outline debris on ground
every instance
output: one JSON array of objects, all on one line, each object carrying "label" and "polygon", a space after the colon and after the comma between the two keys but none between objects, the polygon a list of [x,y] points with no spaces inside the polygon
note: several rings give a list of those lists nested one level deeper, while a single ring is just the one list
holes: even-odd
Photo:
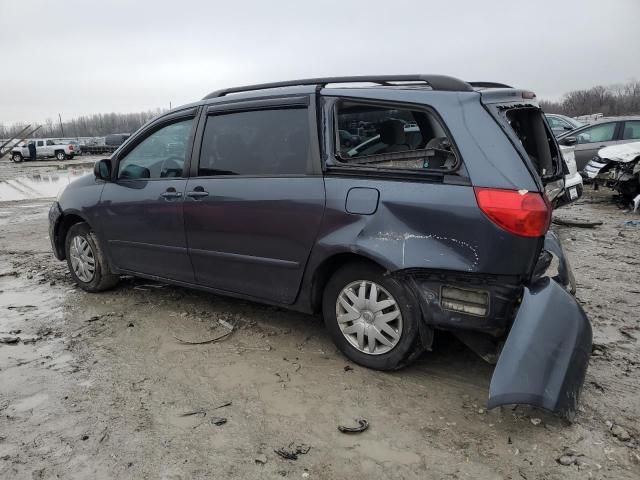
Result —
[{"label": "debris on ground", "polygon": [[532,424],[536,426],[542,423],[542,420],[539,418],[531,418],[530,420]]},{"label": "debris on ground", "polygon": [[225,338],[229,336],[233,333],[233,331],[229,331],[214,338],[202,341],[188,341],[180,338],[174,335],[174,338],[180,342],[184,344],[193,345],[197,345],[208,344],[216,342]]},{"label": "debris on ground", "polygon": [[16,344],[21,341],[19,336],[11,335],[6,335],[4,336],[0,336],[0,344]]},{"label": "debris on ground", "polygon": [[576,464],[579,462],[579,457],[584,456],[578,453],[574,450],[570,448],[565,448],[563,454],[556,458],[556,462],[564,466],[568,466]]},{"label": "debris on ground", "polygon": [[167,284],[141,284],[133,287],[133,289],[138,290],[147,291],[151,289],[159,289],[167,287]]},{"label": "debris on ground", "polygon": [[359,418],[355,419],[357,426],[350,426],[350,427],[339,425],[338,430],[343,433],[359,433],[363,432],[368,429],[369,425],[368,421],[363,418]]},{"label": "debris on ground", "polygon": [[299,455],[303,454],[307,454],[310,450],[310,446],[306,444],[296,444],[293,442],[286,447],[282,447],[273,451],[284,459],[291,460],[297,460]]},{"label": "debris on ground", "polygon": [[226,328],[228,331],[214,338],[202,341],[190,341],[184,340],[174,335],[172,336],[181,343],[192,345],[197,345],[208,344],[213,343],[228,337],[235,331],[235,326],[223,320],[218,320],[218,322]]},{"label": "debris on ground", "polygon": [[227,423],[227,418],[223,417],[212,417],[209,422],[210,423],[217,426],[220,426],[226,423]]},{"label": "debris on ground", "polygon": [[195,411],[188,412],[178,415],[181,417],[198,416],[205,417],[206,415],[206,411],[202,410],[197,410]]},{"label": "debris on ground", "polygon": [[622,427],[619,425],[615,424],[611,429],[611,434],[623,442],[630,441],[631,437],[627,430]]},{"label": "debris on ground", "polygon": [[594,221],[583,220],[571,219],[566,219],[562,218],[554,217],[552,223],[559,225],[572,227],[583,228],[594,228],[603,224],[603,222],[598,220]]},{"label": "debris on ground", "polygon": [[266,455],[262,454],[258,455],[257,455],[254,460],[256,464],[261,464],[263,465],[267,463],[267,459]]},{"label": "debris on ground", "polygon": [[345,373],[346,372],[354,370],[350,365],[346,365],[344,368]]},{"label": "debris on ground", "polygon": [[622,223],[623,226],[640,226],[640,220],[627,220]]}]

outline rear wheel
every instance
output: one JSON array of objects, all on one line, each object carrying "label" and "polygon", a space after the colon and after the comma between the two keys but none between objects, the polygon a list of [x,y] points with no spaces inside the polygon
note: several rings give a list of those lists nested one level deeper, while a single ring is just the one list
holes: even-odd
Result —
[{"label": "rear wheel", "polygon": [[69,154],[64,157],[68,160],[70,160],[74,158],[74,154]]},{"label": "rear wheel", "polygon": [[356,263],[347,265],[336,272],[326,285],[323,296],[323,314],[325,323],[337,347],[351,360],[366,367],[381,370],[393,370],[403,367],[416,357],[421,347],[418,327],[420,319],[419,307],[411,294],[397,280],[384,276],[380,268],[364,263]]},{"label": "rear wheel", "polygon": [[22,162],[23,161],[23,157],[20,153],[16,152],[14,152],[11,158],[13,162],[18,163]]},{"label": "rear wheel", "polygon": [[65,249],[69,270],[74,281],[83,289],[90,292],[97,292],[109,289],[116,285],[120,277],[110,272],[106,258],[102,252],[94,233],[86,223],[77,223],[70,228],[66,236]]},{"label": "rear wheel", "polygon": [[56,159],[60,161],[62,161],[66,159],[66,154],[63,152],[65,151],[57,151],[55,154]]}]

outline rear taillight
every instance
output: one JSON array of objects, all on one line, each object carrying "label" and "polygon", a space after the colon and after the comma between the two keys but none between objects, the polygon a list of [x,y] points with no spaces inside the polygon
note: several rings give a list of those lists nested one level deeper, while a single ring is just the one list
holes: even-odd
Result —
[{"label": "rear taillight", "polygon": [[539,237],[545,235],[549,227],[551,219],[551,208],[541,193],[489,188],[474,187],[474,190],[479,207],[495,224],[515,235],[526,237]]}]

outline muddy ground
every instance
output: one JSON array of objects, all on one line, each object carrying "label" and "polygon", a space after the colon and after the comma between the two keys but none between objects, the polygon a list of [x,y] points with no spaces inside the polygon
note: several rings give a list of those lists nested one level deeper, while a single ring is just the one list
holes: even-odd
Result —
[{"label": "muddy ground", "polygon": [[[0,343],[0,478],[15,479],[161,478],[166,479],[216,478],[233,479],[271,478],[362,479],[380,478],[569,479],[636,479],[640,477],[640,226],[622,226],[624,220],[640,217],[620,210],[611,200],[611,191],[587,191],[584,198],[556,215],[603,220],[604,224],[594,230],[558,227],[578,281],[577,296],[593,322],[595,345],[576,421],[572,425],[544,412],[522,407],[486,411],[485,405],[492,368],[447,335],[438,335],[433,351],[425,353],[415,365],[395,373],[375,372],[350,363],[332,345],[320,319],[252,303],[127,278],[114,291],[90,295],[74,287],[64,265],[50,254],[46,216],[50,198],[0,202],[0,337],[19,337],[17,344]],[[0,181],[26,182],[21,176],[65,175],[53,162],[51,166],[15,165],[0,160]],[[338,432],[337,424],[352,424],[355,417],[365,417],[371,423],[368,431],[353,436]],[[294,443],[311,447],[296,460],[284,460],[273,451]],[[202,341],[226,333],[220,320],[236,325],[235,333],[216,344],[190,345],[177,340]]]}]

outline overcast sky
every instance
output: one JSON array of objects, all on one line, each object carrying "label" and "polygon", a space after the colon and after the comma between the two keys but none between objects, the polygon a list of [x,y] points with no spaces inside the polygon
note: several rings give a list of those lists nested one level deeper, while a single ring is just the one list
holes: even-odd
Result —
[{"label": "overcast sky", "polygon": [[0,123],[33,122],[62,115],[64,120],[89,113],[134,112],[191,102],[216,89],[229,86],[315,76],[410,73],[441,73],[469,80],[497,81],[532,89],[539,97],[557,99],[568,90],[640,79],[640,0],[472,0],[421,1],[359,0],[290,1],[148,0],[0,0]]}]

